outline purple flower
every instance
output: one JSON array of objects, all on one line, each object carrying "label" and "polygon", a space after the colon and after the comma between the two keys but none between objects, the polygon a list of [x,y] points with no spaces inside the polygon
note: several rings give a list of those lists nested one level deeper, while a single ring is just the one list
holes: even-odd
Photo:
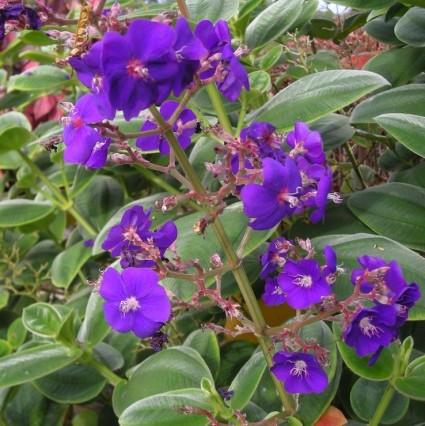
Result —
[{"label": "purple flower", "polygon": [[30,7],[24,6],[20,4],[16,4],[7,6],[0,10],[0,40],[3,40],[5,35],[5,27],[6,21],[11,20],[19,20],[22,18],[24,18],[27,24],[31,29],[36,30],[40,29],[42,25],[41,21],[36,11]]},{"label": "purple flower", "polygon": [[255,184],[255,183],[246,185],[241,192],[241,197],[244,207],[244,212],[248,217],[256,219],[248,224],[249,226],[257,230],[271,229],[276,225],[286,216],[290,215],[294,210],[298,202],[297,194],[301,185],[301,180],[299,172],[293,160],[287,157],[284,165],[275,160],[267,157],[263,162],[263,185]]},{"label": "purple flower", "polygon": [[123,216],[119,225],[113,226],[110,230],[101,247],[105,250],[109,250],[112,256],[121,256],[121,266],[125,268],[137,266],[138,267],[151,267],[156,264],[155,259],[158,256],[162,258],[169,247],[177,239],[177,229],[173,221],[168,221],[154,231],[149,230],[152,223],[149,217],[151,212],[150,208],[146,213],[142,206],[135,206],[125,211]]},{"label": "purple flower", "polygon": [[396,309],[397,315],[396,322],[399,327],[407,320],[409,311],[414,305],[416,301],[420,299],[421,295],[419,287],[416,283],[412,283],[406,286],[403,290],[400,291],[394,303]]},{"label": "purple flower", "polygon": [[247,73],[244,67],[240,64],[231,47],[231,39],[227,21],[220,20],[214,25],[210,20],[204,20],[199,22],[195,29],[195,34],[202,42],[204,46],[208,51],[208,57],[210,61],[210,68],[200,73],[200,79],[208,79],[214,76],[219,66],[221,67],[221,78],[217,85],[218,89],[222,92],[225,97],[231,101],[235,101],[238,97],[241,91],[243,86],[249,91],[249,81]]},{"label": "purple flower", "polygon": [[377,304],[375,307],[363,309],[355,314],[350,323],[343,333],[343,337],[346,344],[354,348],[356,352],[360,357],[372,354],[384,347],[389,345],[398,332],[398,328],[396,322],[397,313],[395,307],[389,305]]},{"label": "purple flower", "polygon": [[295,158],[300,155],[305,157],[311,164],[322,164],[325,160],[325,154],[323,151],[323,147],[321,135],[318,131],[310,131],[308,125],[302,122],[296,122],[294,130],[287,135],[286,141],[289,146],[293,148],[290,155]]},{"label": "purple flower", "polygon": [[194,36],[185,18],[181,17],[177,20],[175,28],[176,40],[174,47],[176,54],[178,68],[178,72],[174,78],[173,91],[174,94],[177,98],[181,93],[193,80],[194,75],[200,66],[200,58],[206,54],[206,50],[199,39]]},{"label": "purple flower", "polygon": [[352,272],[351,278],[351,282],[355,285],[358,279],[361,279],[360,289],[363,293],[367,293],[375,289],[380,292],[380,293],[390,297],[394,295],[405,288],[407,284],[403,276],[402,270],[396,261],[394,260],[388,263],[383,259],[379,257],[364,255],[357,259],[363,269],[357,269]]},{"label": "purple flower", "polygon": [[[195,126],[196,116],[189,108],[184,108],[173,125],[173,131],[182,149],[186,149],[191,144],[191,137],[195,130]],[[153,135],[141,137],[136,140],[136,145],[144,151],[155,150],[159,149],[160,153],[163,155],[169,155],[170,151],[170,147],[165,137],[161,134],[155,134]],[[161,114],[165,120],[169,119],[177,108],[179,103],[175,101],[167,101],[161,106],[160,111]],[[141,131],[153,130],[157,128],[157,125],[148,119],[141,127]]]},{"label": "purple flower", "polygon": [[82,83],[92,91],[95,96],[94,100],[95,100],[97,108],[103,116],[103,118],[111,120],[115,117],[115,110],[110,104],[103,87],[103,74],[101,66],[101,61],[102,41],[99,41],[91,47],[90,51],[81,57],[74,56],[69,58],[69,62],[76,72],[79,79]]},{"label": "purple flower", "polygon": [[269,306],[280,305],[284,303],[286,299],[285,295],[282,290],[278,283],[276,276],[275,278],[266,278],[265,291],[262,297],[265,304]]},{"label": "purple flower", "polygon": [[113,32],[107,32],[103,40],[102,59],[102,67],[104,74],[104,87],[110,102],[113,107],[124,112],[124,116],[127,121],[136,116],[142,111],[155,103],[162,103],[170,94],[178,68],[175,51],[173,49],[176,39],[175,30],[164,24],[140,19],[132,22],[125,37]]},{"label": "purple flower", "polygon": [[69,163],[83,164],[90,168],[99,168],[103,167],[106,161],[108,150],[111,140],[102,136],[99,132],[88,124],[99,122],[104,118],[96,107],[96,101],[94,95],[90,94],[86,94],[79,99],[73,109],[65,120],[63,135],[64,144],[65,144],[64,160]]},{"label": "purple flower", "polygon": [[283,291],[287,296],[287,303],[292,307],[296,309],[303,309],[307,308],[311,305],[322,301],[322,297],[327,296],[331,293],[331,287],[322,276],[318,262],[312,259],[301,259],[298,263],[291,259],[288,259],[285,264],[283,270],[278,277],[278,281]]},{"label": "purple flower", "polygon": [[150,345],[153,350],[157,352],[161,351],[164,343],[168,342],[168,335],[160,331],[156,331],[153,335],[150,340]]},{"label": "purple flower", "polygon": [[283,266],[292,244],[283,237],[278,237],[270,242],[267,251],[260,257],[260,261],[263,267],[259,277],[263,279],[275,271],[279,266]]},{"label": "purple flower", "polygon": [[171,311],[171,305],[169,300],[163,287],[158,284],[158,275],[153,271],[149,269],[139,268],[129,268],[124,270],[121,275],[117,271],[112,268],[108,268],[103,275],[102,283],[99,290],[99,294],[106,300],[103,306],[106,322],[115,330],[122,333],[133,331],[136,336],[140,338],[145,338],[153,335],[164,323],[168,321]]},{"label": "purple flower", "polygon": [[149,229],[152,223],[149,218],[151,212],[151,208],[145,212],[142,206],[135,206],[127,210],[126,210],[122,217],[120,224],[112,227],[102,245],[102,249],[110,251],[112,256],[116,257],[120,255],[124,247],[134,246],[140,240],[147,239],[150,235]]},{"label": "purple flower", "polygon": [[324,372],[316,358],[312,355],[307,353],[292,353],[281,351],[274,355],[273,360],[275,364],[270,369],[277,379],[284,382],[284,388],[287,392],[292,393],[304,394],[311,393],[320,393],[324,391],[328,384],[328,379],[326,373]]},{"label": "purple flower", "polygon": [[253,122],[249,127],[242,129],[240,136],[241,140],[245,140],[250,139],[258,145],[260,157],[263,158],[276,156],[276,152],[281,156],[283,153],[281,149],[282,142],[277,136],[275,132],[276,128],[272,124],[264,122]]},{"label": "purple flower", "polygon": [[325,245],[323,252],[325,257],[326,263],[326,265],[323,270],[322,275],[325,279],[328,284],[332,284],[334,283],[336,278],[337,264],[336,265],[337,259],[336,254],[332,247],[327,245],[326,247]]}]

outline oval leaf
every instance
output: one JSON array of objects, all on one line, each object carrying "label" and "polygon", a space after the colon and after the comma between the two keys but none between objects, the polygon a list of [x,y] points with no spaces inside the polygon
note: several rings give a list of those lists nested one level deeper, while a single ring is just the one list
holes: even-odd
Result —
[{"label": "oval leaf", "polygon": [[394,384],[395,388],[401,393],[412,399],[425,401],[425,389],[424,385],[425,369],[425,356],[421,356],[410,363],[406,369],[404,377],[394,378]]},{"label": "oval leaf", "polygon": [[12,200],[0,201],[0,228],[9,227],[14,227],[38,221],[48,215],[54,210],[54,206],[47,202],[40,202],[22,199],[16,199]]},{"label": "oval leaf", "polygon": [[387,81],[379,75],[365,71],[347,70],[337,70],[333,71],[324,71],[304,77],[284,89],[249,117],[253,121],[268,121],[281,130],[288,130],[292,128],[295,121],[300,120],[307,122],[316,120],[349,104],[363,96],[381,87],[389,85]]},{"label": "oval leaf", "polygon": [[91,256],[92,248],[85,245],[83,240],[61,252],[54,260],[51,269],[53,284],[57,287],[67,288],[77,275],[81,268]]},{"label": "oval leaf", "polygon": [[425,214],[425,189],[406,184],[394,182],[370,188],[354,194],[349,198],[348,205],[349,209],[364,223],[376,233],[385,236],[401,243],[412,249],[425,250],[425,224],[424,220]]},{"label": "oval leaf", "polygon": [[227,20],[233,16],[238,10],[239,0],[217,0],[213,1],[209,0],[186,0],[186,4],[189,11],[189,15],[191,20],[197,22],[207,19],[214,23],[221,19],[222,20]]},{"label": "oval leaf", "polygon": [[267,365],[263,352],[255,352],[238,373],[230,385],[229,390],[234,392],[229,402],[232,409],[240,410],[244,408],[254,394]]},{"label": "oval leaf", "polygon": [[22,321],[26,329],[32,333],[44,337],[55,337],[61,325],[61,317],[54,307],[46,303],[35,303],[23,309]]},{"label": "oval leaf", "polygon": [[408,46],[403,48],[395,48],[384,52],[376,56],[367,62],[363,69],[369,71],[379,74],[389,81],[392,86],[400,86],[410,81],[410,80],[425,69],[425,49]]},{"label": "oval leaf", "polygon": [[423,84],[413,84],[389,90],[371,97],[363,101],[353,109],[350,119],[350,123],[373,123],[375,117],[385,114],[394,113],[411,114],[425,116],[425,88]]},{"label": "oval leaf", "polygon": [[214,377],[218,374],[219,369],[220,365],[220,351],[217,337],[216,333],[211,330],[196,330],[190,334],[184,342],[184,346],[188,346],[196,350],[202,357],[205,361]]},{"label": "oval leaf", "polygon": [[[189,347],[174,347],[158,353],[148,358],[133,370],[128,382],[118,384],[115,389],[113,395],[113,403],[114,411],[119,415],[132,404],[142,399],[153,395],[172,390],[177,390],[200,387],[201,382],[204,377],[213,382],[213,379],[206,363],[196,351]],[[139,385],[143,382],[143,386]]]},{"label": "oval leaf", "polygon": [[70,75],[64,70],[54,66],[48,65],[43,65],[33,68],[20,74],[10,77],[7,88],[8,93],[15,90],[24,91],[54,91],[64,86],[70,79]]},{"label": "oval leaf", "polygon": [[425,47],[425,9],[418,7],[413,7],[406,12],[401,18],[396,25],[394,30],[396,35],[398,39],[409,45],[419,47]]},{"label": "oval leaf", "polygon": [[104,301],[100,295],[94,292],[90,296],[87,306],[83,323],[82,324],[78,333],[77,340],[89,347],[94,347],[103,340],[110,330],[110,326],[106,322],[104,318],[103,305]]},{"label": "oval leaf", "polygon": [[214,415],[216,411],[209,401],[205,392],[199,389],[186,389],[182,391],[163,393],[143,399],[135,403],[126,409],[120,417],[118,422],[122,426],[167,426],[174,425],[197,426],[205,426],[211,423],[206,416],[197,414],[183,413],[179,412],[177,408],[190,407],[196,407],[209,411]]},{"label": "oval leaf", "polygon": [[424,158],[425,158],[425,117],[409,114],[398,114],[383,114],[376,117],[375,121],[389,133],[410,150]]},{"label": "oval leaf", "polygon": [[17,150],[26,144],[31,138],[31,130],[32,128],[30,123],[24,114],[15,111],[11,111],[0,116],[0,153],[5,153],[9,151]]},{"label": "oval leaf", "polygon": [[[388,381],[377,382],[361,378],[356,381],[350,393],[350,399],[353,410],[358,416],[364,420],[369,421],[372,419],[385,392],[389,385]],[[396,392],[392,397],[387,408],[380,421],[383,424],[390,424],[395,423],[403,418],[407,411],[409,404],[409,399],[406,397]]]},{"label": "oval leaf", "polygon": [[333,3],[349,7],[355,9],[363,10],[382,9],[389,7],[397,1],[395,0],[366,0],[368,1],[362,0],[332,0],[332,4]]},{"label": "oval leaf", "polygon": [[245,38],[247,44],[249,48],[253,48],[261,46],[277,38],[289,29],[296,20],[300,14],[302,9],[302,0],[278,0],[270,5],[253,20],[247,27]]},{"label": "oval leaf", "polygon": [[72,363],[82,355],[82,350],[78,348],[68,348],[59,344],[46,344],[28,350],[22,351],[0,359],[0,387],[6,387],[13,386],[33,380],[51,373],[64,367]]},{"label": "oval leaf", "polygon": [[102,391],[107,381],[95,371],[86,365],[76,364],[72,364],[53,373],[34,381],[33,384],[37,390],[50,399],[63,404],[76,404],[88,401],[96,397]]}]

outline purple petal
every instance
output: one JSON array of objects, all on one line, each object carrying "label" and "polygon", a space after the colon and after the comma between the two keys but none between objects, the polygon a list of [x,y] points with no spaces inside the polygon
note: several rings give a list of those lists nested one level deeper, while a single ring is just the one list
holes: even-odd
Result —
[{"label": "purple petal", "polygon": [[143,316],[139,310],[134,315],[134,320],[132,329],[135,335],[140,338],[144,338],[152,336],[163,324],[162,322],[156,322],[149,319]]},{"label": "purple petal", "polygon": [[125,315],[121,312],[120,308],[120,304],[116,302],[108,302],[103,305],[103,308],[106,322],[115,330],[122,333],[126,333],[132,330],[133,326],[133,313],[130,312]]},{"label": "purple petal", "polygon": [[103,273],[102,282],[100,286],[99,293],[105,300],[113,302],[119,302],[129,297],[120,274],[114,268],[110,267]]},{"label": "purple petal", "polygon": [[122,279],[124,283],[126,290],[126,294],[132,297],[136,297],[138,299],[142,299],[152,292],[158,284],[158,275],[153,270],[144,268],[134,268],[130,267],[125,269],[122,273]]}]

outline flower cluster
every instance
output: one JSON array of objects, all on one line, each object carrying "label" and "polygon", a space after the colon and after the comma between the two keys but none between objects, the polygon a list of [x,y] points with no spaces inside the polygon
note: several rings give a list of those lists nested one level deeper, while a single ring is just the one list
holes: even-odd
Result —
[{"label": "flower cluster", "polygon": [[407,319],[409,310],[420,297],[419,286],[415,283],[407,284],[403,276],[401,268],[396,261],[387,262],[380,257],[363,256],[357,259],[363,268],[354,270],[351,277],[351,281],[355,286],[355,293],[358,292],[360,296],[374,301],[374,307],[359,307],[353,312],[348,312],[344,329],[343,337],[346,344],[353,347],[359,356],[371,355],[369,365],[374,364],[385,346],[387,346],[398,336],[400,327]]},{"label": "flower cluster", "polygon": [[121,258],[120,263],[123,268],[134,267],[151,267],[155,265],[157,259],[161,259],[164,255],[165,251],[173,244],[177,237],[177,229],[173,221],[168,221],[154,231],[150,230],[152,223],[149,218],[151,211],[150,209],[145,212],[142,206],[134,206],[126,211],[123,215],[120,224],[112,227],[102,245],[102,249],[110,251],[111,255],[117,257]]},{"label": "flower cluster", "polygon": [[[203,82],[215,81],[220,91],[231,100],[235,100],[239,95],[243,86],[249,90],[248,76],[231,47],[231,41],[227,23],[221,20],[214,25],[209,21],[201,21],[193,33],[186,19],[181,17],[177,20],[174,28],[164,23],[141,19],[135,20],[129,25],[126,34],[111,31],[107,32],[102,40],[96,42],[85,55],[69,57],[69,62],[76,72],[79,79],[92,92],[80,98],[64,122],[65,161],[75,163],[83,164],[91,168],[98,168],[105,165],[108,150],[111,140],[104,137],[105,120],[113,120],[117,111],[122,111],[126,120],[136,117],[144,110],[154,105],[160,105],[172,94],[177,97],[186,89],[193,86],[194,77]],[[195,125],[195,115],[186,107],[172,124],[176,136],[183,148],[188,147]],[[159,149],[161,153],[167,155],[170,148],[161,135],[151,135],[137,139],[137,146],[143,150]],[[171,101],[162,105],[161,114],[166,119],[170,118],[178,106],[177,102]],[[142,127],[142,131],[148,131],[159,127],[149,119]]]},{"label": "flower cluster", "polygon": [[[330,194],[332,182],[332,170],[326,163],[320,133],[316,131],[311,131],[305,123],[295,122],[295,129],[286,136],[286,146],[282,147],[281,137],[277,134],[274,126],[269,123],[254,122],[247,128],[242,130],[240,138],[237,143],[233,141],[227,145],[231,155],[229,167],[237,179],[241,177],[245,184],[240,193],[246,215],[253,219],[248,225],[254,229],[259,230],[270,229],[277,225],[281,220],[294,214],[300,214],[307,208],[314,208],[310,218],[313,223],[319,222],[323,218],[327,200],[332,198],[336,203],[341,201],[337,194]],[[254,182],[261,176],[261,183]]]},{"label": "flower cluster", "polygon": [[[337,271],[335,251],[329,246],[326,246],[324,250],[326,265],[322,266],[315,260],[308,257],[313,253],[312,248],[305,258],[300,258],[294,244],[282,237],[280,237],[270,242],[267,252],[262,255],[260,259],[263,267],[261,274],[261,278],[266,278],[265,293],[263,295],[264,302],[268,305],[279,305],[286,302],[293,308],[298,309],[304,309],[316,303],[321,303],[323,298],[330,295]],[[278,275],[271,278],[266,276],[274,273],[279,267],[280,271]],[[308,247],[308,243],[304,247]]]}]

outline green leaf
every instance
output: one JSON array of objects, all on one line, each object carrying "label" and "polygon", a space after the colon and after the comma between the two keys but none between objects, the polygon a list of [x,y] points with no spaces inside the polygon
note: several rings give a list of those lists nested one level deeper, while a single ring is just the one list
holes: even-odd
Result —
[{"label": "green leaf", "polygon": [[194,330],[186,339],[183,346],[188,346],[196,350],[202,357],[205,361],[211,372],[214,377],[218,374],[220,363],[220,353],[219,346],[216,333],[211,330]]},{"label": "green leaf", "polygon": [[10,77],[7,88],[8,93],[15,90],[24,91],[38,91],[53,92],[67,85],[70,80],[70,75],[64,70],[54,66],[48,65],[42,65],[33,68],[20,74]]},{"label": "green leaf", "polygon": [[410,150],[424,158],[425,158],[425,142],[423,138],[425,134],[425,117],[411,114],[401,114],[396,113],[392,114],[383,114],[375,118],[375,121],[389,133]]},{"label": "green leaf", "polygon": [[122,206],[124,197],[123,190],[117,181],[111,177],[102,175],[96,175],[86,187],[75,199],[75,207],[90,223],[96,230],[100,231],[113,214]]},{"label": "green leaf", "polygon": [[[364,378],[361,378],[356,381],[351,391],[350,396],[351,405],[355,413],[361,418],[366,421],[371,421],[386,390],[390,384],[386,381],[379,382],[368,380]],[[392,424],[402,419],[408,410],[409,402],[408,398],[396,392],[391,399],[389,404],[382,417],[379,423],[386,424]]]},{"label": "green leaf", "polygon": [[296,20],[300,14],[302,9],[302,0],[278,0],[270,5],[253,20],[247,27],[245,38],[247,44],[249,48],[255,48],[264,45],[277,38],[288,30]]},{"label": "green leaf", "polygon": [[[174,347],[155,354],[148,358],[132,370],[128,382],[119,383],[115,388],[113,395],[113,407],[117,415],[121,415],[125,409],[135,402],[150,396],[168,391],[199,387],[203,377],[207,378],[213,383],[213,379],[206,363],[196,351],[189,347]],[[139,386],[142,380],[143,386]]]},{"label": "green leaf", "polygon": [[341,330],[341,323],[333,322],[333,330],[339,351],[347,367],[360,377],[363,377],[371,380],[378,381],[388,380],[392,375],[394,362],[391,347],[384,348],[377,361],[372,366],[368,366],[368,362],[369,356],[359,357],[353,348],[347,345],[342,341]]},{"label": "green leaf", "polygon": [[102,391],[107,381],[89,366],[75,363],[67,366],[46,376],[33,381],[33,384],[39,392],[51,400],[64,404],[77,404],[86,402],[96,397]]},{"label": "green leaf", "polygon": [[[343,264],[346,269],[350,271],[360,267],[357,258],[364,255],[378,256],[389,262],[396,259],[402,269],[404,277],[408,283],[413,282],[418,283],[422,295],[425,295],[425,259],[421,256],[402,245],[391,240],[380,236],[364,234],[357,234],[355,235],[332,235],[319,237],[313,239],[313,244],[317,253],[321,253],[325,245],[331,245],[336,252],[338,264]],[[337,295],[339,300],[345,299],[351,295],[353,287],[350,280],[350,274],[340,276],[334,285],[334,290]],[[422,297],[410,311],[409,316],[410,320],[425,320],[425,298]]]},{"label": "green leaf", "polygon": [[186,3],[191,21],[198,22],[206,19],[215,23],[219,20],[227,20],[237,13],[239,5],[239,0],[216,0],[213,2],[209,0],[186,0]]},{"label": "green leaf", "polygon": [[350,118],[350,123],[373,123],[375,118],[381,115],[392,113],[412,114],[416,115],[425,116],[425,88],[423,84],[413,84],[396,88],[380,93],[365,100],[355,107]]},{"label": "green leaf", "polygon": [[325,152],[331,150],[348,141],[355,133],[355,129],[350,126],[348,117],[332,113],[310,124],[310,129],[319,131],[322,137]]},{"label": "green leaf", "polygon": [[414,167],[406,170],[397,171],[391,174],[390,178],[389,178],[388,182],[399,182],[417,186],[425,188],[425,162],[421,162]]},{"label": "green leaf", "polygon": [[385,9],[389,7],[397,1],[395,0],[366,0],[368,1],[362,0],[332,0],[332,4],[333,3],[349,7],[354,9],[365,10],[381,9]]},{"label": "green leaf", "polygon": [[367,62],[363,69],[369,71],[379,74],[385,78],[393,86],[400,86],[406,84],[417,75],[425,69],[425,49],[408,46],[401,48],[394,48],[379,54]]},{"label": "green leaf", "polygon": [[61,317],[57,310],[52,306],[46,303],[38,302],[40,303],[35,303],[23,309],[22,321],[27,330],[36,335],[44,337],[55,337],[58,330],[59,330],[61,323]]},{"label": "green leaf", "polygon": [[407,11],[405,15],[401,17],[395,27],[395,34],[398,39],[409,45],[419,47],[425,47],[425,9],[418,7],[413,7]]},{"label": "green leaf", "polygon": [[82,355],[82,350],[78,348],[74,348],[70,349],[59,344],[45,344],[31,349],[22,351],[0,359],[0,387],[8,387],[31,381],[49,374],[66,366],[72,363]]},{"label": "green leaf", "polygon": [[393,382],[396,389],[401,393],[412,399],[418,400],[425,401],[425,389],[424,385],[425,369],[425,356],[421,356],[410,363],[406,369],[404,376],[402,377],[395,378]]},{"label": "green leaf", "polygon": [[7,340],[0,339],[0,358],[2,358],[12,353],[13,349]]},{"label": "green leaf", "polygon": [[392,239],[413,249],[425,250],[425,223],[423,219],[425,216],[425,189],[406,184],[394,182],[369,188],[363,191],[355,193],[349,198],[348,206],[353,213],[363,222],[376,233]]},{"label": "green leaf", "polygon": [[279,45],[278,45],[269,50],[263,57],[260,61],[259,66],[262,69],[267,71],[268,70],[274,66],[280,58],[283,52],[283,46]]},{"label": "green leaf", "polygon": [[31,125],[26,116],[21,113],[14,111],[10,111],[0,116],[0,152],[1,154],[20,149],[23,146],[31,139]]},{"label": "green leaf", "polygon": [[95,346],[103,340],[110,330],[110,326],[106,322],[104,318],[103,306],[104,300],[98,293],[93,292],[90,296],[87,306],[83,322],[78,333],[77,340],[83,343],[87,346],[91,348]]},{"label": "green leaf", "polygon": [[372,37],[381,42],[384,43],[397,46],[404,44],[395,36],[394,29],[397,23],[400,18],[396,16],[389,20],[386,19],[386,16],[381,16],[377,18],[372,20],[371,20],[364,26],[364,30]]},{"label": "green leaf", "polygon": [[74,198],[82,191],[83,191],[90,182],[96,175],[98,173],[94,170],[88,170],[82,165],[78,165],[74,178],[72,186],[70,188],[69,194],[70,198]]},{"label": "green leaf", "polygon": [[24,161],[17,152],[13,151],[9,151],[0,155],[0,168],[6,170],[15,170],[24,165]]},{"label": "green leaf", "polygon": [[318,9],[319,4],[319,0],[307,0],[303,3],[301,12],[295,21],[292,25],[289,31],[291,32],[296,29],[302,29],[313,17],[316,13]]},{"label": "green leaf", "polygon": [[133,404],[125,410],[119,418],[119,422],[121,426],[169,426],[174,425],[197,426],[205,426],[211,423],[207,417],[198,414],[182,413],[177,410],[180,408],[187,407],[195,407],[210,411],[214,416],[216,412],[213,406],[209,401],[208,395],[203,391],[199,389],[185,389],[180,391],[163,393],[140,400]]},{"label": "green leaf", "polygon": [[24,343],[26,338],[27,332],[25,327],[21,318],[16,318],[9,327],[7,333],[7,340],[13,349],[16,349]]},{"label": "green leaf", "polygon": [[232,382],[229,388],[229,390],[234,392],[229,402],[232,409],[240,410],[244,408],[254,394],[265,370],[267,365],[263,352],[255,352],[252,356],[241,369]]},{"label": "green leaf", "polygon": [[[183,261],[194,259],[199,259],[200,265],[207,269],[210,267],[210,256],[214,253],[218,253],[221,258],[226,258],[223,250],[211,228],[207,228],[208,238],[204,238],[193,231],[193,226],[203,215],[200,213],[194,213],[186,216],[175,221],[178,231],[178,241],[179,253]],[[247,228],[248,218],[243,212],[242,207],[242,203],[238,202],[226,208],[220,216],[220,219],[234,248],[237,248]],[[194,286],[183,280],[171,278],[163,280],[164,285],[176,294],[183,299],[191,298],[194,290]],[[266,240],[274,230],[267,231],[258,231],[252,234],[246,246],[242,257],[245,257]],[[213,276],[206,280],[207,286],[214,282]]]},{"label": "green leaf", "polygon": [[256,112],[249,117],[251,121],[268,121],[281,130],[288,130],[292,128],[295,121],[300,120],[307,122],[314,121],[346,106],[368,93],[385,86],[389,83],[379,75],[365,71],[347,70],[322,71],[321,72],[304,77],[288,86],[276,95]]},{"label": "green leaf", "polygon": [[342,362],[341,357],[336,357],[335,362],[335,373],[329,383],[327,388],[321,394],[303,394],[299,395],[299,413],[305,425],[314,425],[321,417],[332,402],[339,387],[342,369]]},{"label": "green leaf", "polygon": [[6,306],[7,306],[9,298],[9,292],[6,290],[0,287],[0,309],[1,309]]},{"label": "green leaf", "polygon": [[40,202],[23,199],[16,199],[12,200],[0,201],[0,228],[5,228],[19,226],[37,221],[51,213],[56,208],[47,202]]},{"label": "green leaf", "polygon": [[50,38],[41,31],[37,31],[25,30],[26,31],[21,31],[19,34],[19,38],[25,43],[34,46],[45,46],[49,45],[58,44],[59,43],[51,38]]},{"label": "green leaf", "polygon": [[[142,206],[146,212],[146,210],[154,207],[156,202],[161,200],[170,194],[167,193],[159,193],[137,200],[133,201],[120,208],[108,221],[100,231],[94,243],[91,254],[96,255],[104,251],[101,246],[108,234],[111,228],[119,223],[125,211],[135,206]],[[151,216],[152,221],[152,225],[151,229],[154,229],[169,220],[174,216],[173,212],[165,214],[153,212]]]},{"label": "green leaf", "polygon": [[317,38],[325,40],[332,39],[334,36],[337,26],[335,22],[331,20],[327,19],[313,19],[310,21],[311,25],[309,35],[314,38]]},{"label": "green leaf", "polygon": [[28,383],[12,390],[10,399],[2,413],[7,425],[38,426],[56,426],[63,423],[63,420],[66,416],[65,410],[68,407],[60,405],[48,400],[42,395],[29,383]]},{"label": "green leaf", "polygon": [[67,288],[76,276],[82,267],[91,256],[92,248],[85,245],[84,241],[80,241],[60,253],[54,260],[51,269],[53,283],[56,287]]}]

